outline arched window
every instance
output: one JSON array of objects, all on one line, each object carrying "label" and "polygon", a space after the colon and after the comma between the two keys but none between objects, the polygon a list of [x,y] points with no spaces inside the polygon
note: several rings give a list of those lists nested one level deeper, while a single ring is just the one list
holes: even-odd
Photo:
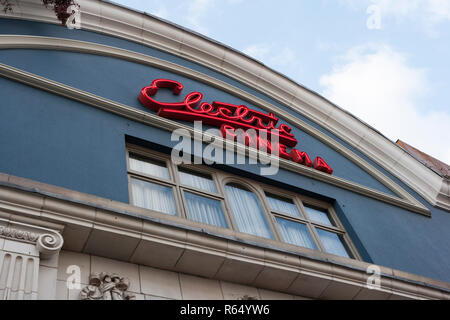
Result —
[{"label": "arched window", "polygon": [[239,231],[267,238],[273,239],[273,236],[268,225],[265,215],[258,198],[254,193],[239,185],[234,183],[225,185],[226,194]]},{"label": "arched window", "polygon": [[[247,179],[202,166],[176,165],[166,156],[158,153],[143,150],[139,147],[129,146],[128,157],[128,168],[131,203],[137,206],[163,213],[186,218],[204,224],[198,227],[208,230],[209,226],[233,230],[274,240],[279,240],[285,243],[348,258],[361,259],[344,228],[330,204],[310,198],[303,197],[287,190],[282,190]],[[217,232],[216,228],[211,231]]]}]

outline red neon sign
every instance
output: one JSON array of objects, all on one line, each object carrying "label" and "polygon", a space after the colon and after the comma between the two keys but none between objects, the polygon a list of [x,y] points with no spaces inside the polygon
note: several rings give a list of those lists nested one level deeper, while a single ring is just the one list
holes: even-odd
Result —
[{"label": "red neon sign", "polygon": [[[259,149],[262,145],[270,154],[274,147],[278,147],[278,156],[329,174],[333,173],[331,167],[320,157],[316,157],[314,161],[311,160],[307,153],[294,149],[298,142],[291,132],[291,127],[282,123],[276,128],[279,119],[272,113],[267,114],[251,109],[244,105],[236,105],[215,101],[211,104],[206,102],[200,102],[203,98],[203,94],[199,92],[192,92],[186,95],[182,102],[173,103],[161,102],[151,98],[157,93],[160,88],[164,88],[172,90],[174,95],[179,95],[184,88],[182,84],[176,81],[165,79],[155,79],[150,86],[142,88],[139,97],[140,102],[146,107],[156,112],[159,116],[167,118],[185,121],[202,121],[206,124],[221,128],[223,138],[232,138],[237,141],[237,136],[231,133],[236,129],[242,129],[244,130],[253,129],[259,134],[255,137],[247,136],[244,138],[246,146],[254,142]],[[269,140],[272,135],[277,135],[279,142],[277,146],[272,146]],[[261,132],[265,134],[266,140],[260,137]],[[293,148],[288,154],[287,147]]]}]

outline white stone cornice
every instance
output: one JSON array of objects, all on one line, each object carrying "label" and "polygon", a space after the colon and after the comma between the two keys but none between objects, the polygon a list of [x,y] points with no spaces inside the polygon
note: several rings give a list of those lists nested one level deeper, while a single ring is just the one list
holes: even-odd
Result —
[{"label": "white stone cornice", "polygon": [[[241,82],[250,87],[265,93],[269,96],[319,124],[370,158],[383,168],[397,177],[435,206],[450,211],[450,197],[441,191],[444,179],[416,160],[392,142],[350,114],[337,107],[324,98],[250,58],[221,44],[154,17],[121,7],[110,3],[97,0],[77,0],[81,7],[83,29],[107,34],[143,44],[177,55],[215,70]],[[1,11],[0,16],[53,23],[58,23],[52,11],[43,7],[38,1],[25,0],[16,0],[13,13],[5,14]]]},{"label": "white stone cornice", "polygon": [[[118,259],[112,255],[128,253],[122,260],[141,265],[171,270],[226,281],[230,281],[269,289],[270,283],[258,280],[258,275],[264,274],[269,275],[271,279],[278,279],[281,285],[279,291],[322,299],[356,299],[360,296],[381,294],[385,299],[450,299],[450,284],[393,269],[380,266],[381,286],[373,291],[367,288],[367,280],[370,275],[367,271],[370,264],[360,261],[336,256],[267,239],[256,240],[255,236],[232,232],[227,236],[219,236],[207,230],[204,224],[166,215],[153,213],[147,210],[120,203],[99,199],[102,209],[90,206],[87,202],[82,201],[83,195],[73,191],[65,190],[67,198],[72,193],[78,202],[59,199],[51,196],[48,190],[44,196],[36,191],[40,189],[44,190],[44,185],[39,183],[39,188],[33,188],[34,192],[0,186],[0,214],[6,210],[14,217],[23,219],[30,216],[51,223],[64,225],[66,245],[78,252],[83,252]],[[121,241],[116,243],[116,247],[110,248],[110,240],[117,237]],[[116,209],[124,210],[135,215],[117,214]],[[181,256],[188,261],[183,267],[178,264]],[[48,186],[53,192],[61,187]],[[86,196],[92,202],[98,197]],[[31,186],[32,182],[27,180],[26,185]],[[260,270],[256,274],[251,270]],[[90,233],[89,237],[82,236]],[[218,259],[224,263],[217,263]]]},{"label": "white stone cornice", "polygon": [[442,182],[442,185],[439,193],[436,200],[438,206],[444,208],[448,208],[446,209],[450,211],[450,178],[444,178]]}]

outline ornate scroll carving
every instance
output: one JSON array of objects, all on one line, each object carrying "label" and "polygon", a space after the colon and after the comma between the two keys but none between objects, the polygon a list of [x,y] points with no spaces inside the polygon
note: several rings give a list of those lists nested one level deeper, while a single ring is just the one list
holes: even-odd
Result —
[{"label": "ornate scroll carving", "polygon": [[[64,242],[61,234],[53,230],[16,222],[9,222],[8,220],[9,226],[4,226],[0,226],[0,237],[12,239],[20,242],[24,242],[28,243],[35,244],[37,249],[44,258],[48,257],[59,252],[62,247]],[[22,228],[26,230],[24,230],[14,227],[10,226],[11,224]],[[0,218],[0,221],[7,221],[5,220]],[[34,232],[28,230],[38,231]]]},{"label": "ornate scroll carving", "polygon": [[0,226],[0,237],[10,238],[20,240],[32,242],[36,242],[39,238],[39,234],[27,231],[20,230],[15,228]]},{"label": "ornate scroll carving", "polygon": [[49,233],[41,234],[38,238],[36,242],[36,246],[40,253],[44,256],[49,256],[59,252],[63,245],[63,239],[61,235],[56,232],[52,234]]},{"label": "ornate scroll carving", "polygon": [[95,273],[91,274],[90,278],[89,285],[82,289],[80,293],[80,299],[83,300],[135,300],[135,295],[127,291],[130,284],[128,279],[120,276],[116,274],[111,274],[104,272],[100,273]]}]

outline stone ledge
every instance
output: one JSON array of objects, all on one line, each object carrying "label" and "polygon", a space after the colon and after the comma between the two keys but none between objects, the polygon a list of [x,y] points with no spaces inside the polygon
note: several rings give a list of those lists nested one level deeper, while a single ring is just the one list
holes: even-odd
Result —
[{"label": "stone ledge", "polygon": [[[218,235],[207,231],[204,225],[179,218],[158,214],[121,203],[109,202],[110,209],[103,208],[99,209],[80,202],[81,194],[66,190],[68,198],[72,194],[77,201],[64,200],[41,194],[36,191],[20,190],[2,185],[0,189],[0,214],[17,217],[40,217],[43,221],[64,224],[66,229],[81,230],[88,233],[83,245],[79,246],[77,251],[179,272],[247,285],[252,285],[271,290],[276,289],[282,292],[323,299],[369,297],[381,292],[389,294],[389,298],[440,299],[450,299],[450,283],[438,281],[386,268],[381,267],[381,290],[367,291],[366,284],[368,275],[366,271],[369,264],[363,262],[336,256],[242,234]],[[63,235],[66,239],[66,246],[70,247],[72,241],[79,241],[76,235],[66,235],[66,230]],[[298,292],[301,287],[310,288],[305,292]],[[275,287],[272,280],[282,279]],[[8,175],[0,175],[0,179],[6,179]],[[129,214],[124,216],[123,208]],[[96,197],[88,196],[91,200]]]}]

